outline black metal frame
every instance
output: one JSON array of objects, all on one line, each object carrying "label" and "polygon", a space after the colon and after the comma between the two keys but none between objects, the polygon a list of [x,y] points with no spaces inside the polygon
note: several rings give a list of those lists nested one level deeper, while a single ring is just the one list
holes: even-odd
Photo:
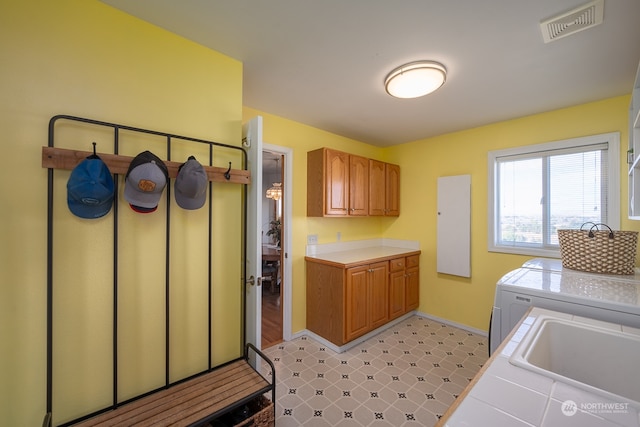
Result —
[{"label": "black metal frame", "polygon": [[[61,425],[67,426],[138,399],[217,368],[212,366],[212,306],[211,302],[212,292],[212,196],[213,186],[209,184],[208,224],[209,229],[208,244],[209,255],[208,260],[208,369],[189,378],[184,378],[171,384],[169,371],[170,361],[169,311],[170,307],[169,300],[170,280],[169,273],[170,241],[170,216],[171,210],[168,203],[166,211],[166,225],[165,314],[165,386],[120,403],[117,393],[118,385],[117,347],[118,285],[118,204],[116,200],[113,206],[114,234],[114,251],[113,255],[114,265],[113,348],[113,401],[111,406]],[[53,243],[54,169],[49,167],[48,172],[47,252],[47,385],[46,414],[42,426],[51,426],[53,405],[53,312],[54,308],[53,297]],[[55,137],[54,133],[56,123],[60,120],[73,121],[95,126],[110,128],[114,131],[113,154],[119,154],[120,130],[166,137],[167,153],[167,160],[170,160],[172,139],[209,145],[209,166],[213,165],[213,147],[220,147],[239,151],[242,155],[242,169],[247,170],[247,154],[244,148],[216,142],[95,120],[67,115],[56,115],[49,120],[48,147],[54,147]],[[241,290],[245,288],[246,267],[247,207],[246,184],[243,188],[242,203],[242,247]],[[246,343],[242,358],[249,359],[249,348],[254,351],[271,366],[272,374],[271,385],[255,395],[257,396],[271,390],[275,417],[275,368],[269,359],[250,343]],[[242,343],[246,341],[246,326],[245,322],[246,300],[242,292]],[[170,200],[170,186],[166,185],[167,200]],[[115,187],[118,188],[118,176],[114,174]],[[232,409],[247,402],[236,403]],[[208,419],[212,419],[221,414],[214,414]],[[230,179],[227,171],[226,178]]]}]

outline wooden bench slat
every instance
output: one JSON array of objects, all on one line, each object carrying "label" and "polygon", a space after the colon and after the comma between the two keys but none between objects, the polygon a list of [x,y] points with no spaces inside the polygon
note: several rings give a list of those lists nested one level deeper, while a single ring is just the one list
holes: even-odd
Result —
[{"label": "wooden bench slat", "polygon": [[[185,427],[190,425],[220,410],[221,409],[238,401],[237,396],[233,395],[229,395],[226,399],[219,402],[218,403],[215,408],[211,407],[206,407],[198,412],[186,417],[183,417],[174,423],[169,425],[172,427]],[[246,390],[248,395],[259,391],[263,387],[255,386]]]},{"label": "wooden bench slat", "polygon": [[[193,393],[178,401],[173,401],[167,406],[153,408],[153,410],[140,413],[137,416],[124,419],[119,423],[120,426],[124,422],[130,425],[147,425],[151,426],[162,425],[169,425],[184,418],[189,414],[195,412],[199,412],[205,408],[209,408],[209,415],[221,409],[238,400],[243,396],[249,396],[252,392],[259,391],[262,387],[259,386],[254,389],[248,389],[246,386],[247,383],[242,376],[236,378],[233,382],[227,383],[219,387],[215,387],[207,390],[203,393],[199,392]],[[201,420],[207,413],[199,418]]]},{"label": "wooden bench slat", "polygon": [[241,359],[213,371],[132,402],[74,425],[79,427],[142,426],[186,426],[221,410],[269,386],[268,382],[249,365],[246,361]]}]

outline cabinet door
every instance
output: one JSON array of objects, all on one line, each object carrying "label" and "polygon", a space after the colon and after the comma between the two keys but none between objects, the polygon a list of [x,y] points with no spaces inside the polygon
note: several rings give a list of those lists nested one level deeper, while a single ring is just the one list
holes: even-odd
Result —
[{"label": "cabinet door", "polygon": [[369,292],[368,279],[370,274],[368,265],[346,269],[345,297],[345,322],[344,341],[346,342],[364,334],[369,331],[369,321],[368,308]]},{"label": "cabinet door", "polygon": [[363,157],[350,155],[349,160],[349,215],[358,216],[364,216],[368,215],[369,195],[369,160]]},{"label": "cabinet door", "polygon": [[370,318],[370,331],[388,322],[389,316],[389,288],[388,284],[389,276],[388,262],[387,261],[369,265],[369,282],[370,296],[369,300]]},{"label": "cabinet door", "polygon": [[371,159],[369,162],[369,215],[376,216],[382,216],[385,214],[386,198],[386,172],[385,163],[383,162]]},{"label": "cabinet door", "polygon": [[405,308],[405,312],[407,312],[418,308],[419,304],[419,267],[413,267],[411,268],[407,268],[406,273],[406,283]]},{"label": "cabinet door", "polygon": [[349,154],[334,150],[327,149],[325,161],[326,168],[325,173],[326,198],[325,203],[325,214],[330,215],[348,215],[349,197]]},{"label": "cabinet door", "polygon": [[390,216],[399,216],[400,210],[400,168],[398,165],[390,164],[386,164],[386,168],[385,172],[386,178],[385,182],[386,186],[385,197],[386,195],[386,208],[385,215]]},{"label": "cabinet door", "polygon": [[389,278],[389,318],[393,319],[405,313],[405,272],[403,270],[390,273]]}]

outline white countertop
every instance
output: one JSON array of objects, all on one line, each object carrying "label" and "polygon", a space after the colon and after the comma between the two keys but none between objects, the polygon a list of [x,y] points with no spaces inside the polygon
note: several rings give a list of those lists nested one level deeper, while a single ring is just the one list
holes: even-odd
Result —
[{"label": "white countertop", "polygon": [[371,239],[367,240],[331,243],[320,245],[308,245],[306,252],[307,258],[348,265],[375,259],[399,256],[412,252],[419,251],[419,246],[417,242],[400,240],[384,239]]},{"label": "white countertop", "polygon": [[498,285],[505,288],[510,287],[516,291],[525,290],[529,293],[549,298],[549,294],[562,295],[563,300],[572,300],[578,303],[582,300],[589,300],[589,304],[617,310],[619,305],[624,305],[626,311],[640,315],[640,275],[611,275],[588,273],[562,268],[558,261],[552,264],[547,263],[544,268],[539,264],[528,262],[521,268],[513,270],[506,274],[498,281]]},{"label": "white countertop", "polygon": [[[527,334],[538,316],[546,315],[609,328],[640,336],[640,329],[637,329],[534,307],[521,323],[511,339],[502,346],[502,351],[493,355],[475,383],[466,392],[466,396],[444,422],[446,427],[489,426],[519,427],[523,426],[558,427],[587,427],[640,426],[639,406],[631,400],[622,400],[615,402],[600,394],[592,393],[541,374],[510,364],[509,359],[520,342]],[[571,401],[576,403],[577,411],[571,415],[565,415],[562,404]]]}]

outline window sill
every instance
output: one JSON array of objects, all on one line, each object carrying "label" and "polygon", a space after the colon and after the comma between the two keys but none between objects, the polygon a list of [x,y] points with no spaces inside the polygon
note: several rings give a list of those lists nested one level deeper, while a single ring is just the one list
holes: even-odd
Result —
[{"label": "window sill", "polygon": [[556,258],[560,259],[560,249],[552,249],[530,248],[525,247],[503,246],[497,246],[491,245],[487,248],[489,252],[511,254],[529,256],[537,257]]}]

